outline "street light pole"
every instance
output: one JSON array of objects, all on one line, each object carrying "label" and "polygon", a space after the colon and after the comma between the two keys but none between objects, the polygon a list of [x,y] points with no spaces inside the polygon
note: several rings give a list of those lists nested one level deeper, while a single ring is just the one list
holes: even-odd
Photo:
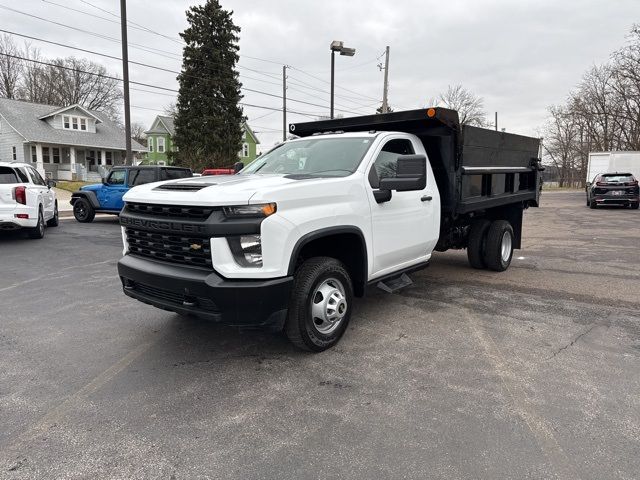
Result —
[{"label": "street light pole", "polygon": [[331,75],[330,98],[330,119],[334,119],[334,81],[335,73],[334,75],[335,65],[335,50],[331,49]]},{"label": "street light pole", "polygon": [[334,117],[334,92],[335,88],[334,84],[335,72],[335,52],[339,52],[343,56],[354,56],[356,51],[354,48],[345,47],[343,41],[334,41],[330,44],[331,58],[331,75],[330,102],[330,118],[333,119]]}]

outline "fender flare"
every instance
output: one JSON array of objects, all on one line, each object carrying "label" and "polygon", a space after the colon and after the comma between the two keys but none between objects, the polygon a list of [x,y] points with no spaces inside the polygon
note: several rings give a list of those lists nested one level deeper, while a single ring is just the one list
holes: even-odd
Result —
[{"label": "fender flare", "polygon": [[[294,275],[296,266],[297,259],[304,246],[313,241],[326,237],[343,234],[350,234],[354,235],[359,239],[363,253],[362,258],[358,263],[357,267],[360,278],[354,278],[354,288],[355,286],[357,296],[362,296],[358,293],[364,293],[364,286],[366,285],[368,277],[368,252],[365,237],[361,229],[355,226],[336,226],[332,227],[328,227],[313,231],[306,234],[299,238],[293,248],[290,258],[287,274],[290,276]],[[358,286],[355,285],[355,280],[358,280]]]},{"label": "fender flare", "polygon": [[70,201],[71,205],[74,205],[76,200],[80,198],[86,199],[95,210],[100,209],[100,205],[95,192],[91,191],[77,191],[72,193],[72,197]]}]

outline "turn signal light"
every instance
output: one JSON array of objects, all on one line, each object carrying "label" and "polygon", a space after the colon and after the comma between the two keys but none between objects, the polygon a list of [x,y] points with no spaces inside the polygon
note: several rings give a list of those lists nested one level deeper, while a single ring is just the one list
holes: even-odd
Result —
[{"label": "turn signal light", "polygon": [[435,108],[429,108],[427,111],[427,115],[430,119],[431,118],[435,117],[436,113],[436,112]]}]

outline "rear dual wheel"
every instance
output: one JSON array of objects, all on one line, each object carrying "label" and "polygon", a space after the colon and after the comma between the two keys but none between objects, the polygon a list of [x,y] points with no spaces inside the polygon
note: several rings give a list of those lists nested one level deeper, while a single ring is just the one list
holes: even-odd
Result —
[{"label": "rear dual wheel", "polygon": [[513,229],[509,222],[505,220],[496,220],[492,222],[485,219],[478,219],[472,223],[468,241],[467,251],[469,263],[473,268],[480,269],[486,268],[496,271],[505,271],[509,266],[511,262],[513,254],[514,234]]}]

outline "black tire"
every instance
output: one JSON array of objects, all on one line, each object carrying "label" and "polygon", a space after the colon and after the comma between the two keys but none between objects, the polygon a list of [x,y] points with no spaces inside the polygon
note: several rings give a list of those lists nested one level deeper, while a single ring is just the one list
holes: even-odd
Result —
[{"label": "black tire", "polygon": [[47,221],[47,226],[50,227],[57,227],[59,224],[59,219],[58,204],[56,200],[54,207],[54,217],[51,219]]},{"label": "black tire", "polygon": [[640,202],[635,202],[637,203],[631,203],[630,206],[631,209],[639,209],[640,203]]},{"label": "black tire", "polygon": [[[510,265],[513,255],[514,232],[512,227],[508,221],[504,220],[497,220],[492,222],[487,232],[485,244],[485,250],[484,261],[488,268],[495,271],[505,271]],[[503,239],[505,243],[506,252],[503,252]],[[505,235],[509,235],[510,239],[505,239]],[[503,253],[507,253],[506,257]]]},{"label": "black tire", "polygon": [[78,222],[83,223],[89,223],[93,221],[95,217],[95,210],[87,200],[83,198],[78,198],[75,202],[73,206],[73,210],[74,216]]},{"label": "black tire", "polygon": [[[351,316],[353,300],[353,290],[351,278],[344,265],[338,260],[328,257],[314,257],[304,262],[296,272],[284,330],[290,341],[296,346],[301,349],[314,352],[321,352],[337,344],[347,327]],[[334,329],[325,334],[319,330],[323,325],[331,326],[330,322],[319,323],[319,319],[314,320],[312,312],[316,305],[320,305],[323,300],[321,292],[316,290],[326,285],[330,288],[332,283],[337,280],[344,291],[344,302],[340,302],[338,308],[344,304],[344,310],[340,310],[342,317],[332,325]],[[333,287],[337,287],[334,282]]]},{"label": "black tire", "polygon": [[589,207],[592,209],[596,209],[597,205],[595,201],[595,200],[591,199],[589,203]]},{"label": "black tire", "polygon": [[486,264],[484,260],[486,234],[491,222],[485,219],[477,219],[472,222],[468,238],[467,251],[468,260],[471,267],[478,269],[482,269],[486,268]]},{"label": "black tire", "polygon": [[45,224],[42,206],[40,205],[38,215],[38,222],[37,227],[29,228],[27,232],[29,238],[34,239],[42,239],[44,236]]}]

